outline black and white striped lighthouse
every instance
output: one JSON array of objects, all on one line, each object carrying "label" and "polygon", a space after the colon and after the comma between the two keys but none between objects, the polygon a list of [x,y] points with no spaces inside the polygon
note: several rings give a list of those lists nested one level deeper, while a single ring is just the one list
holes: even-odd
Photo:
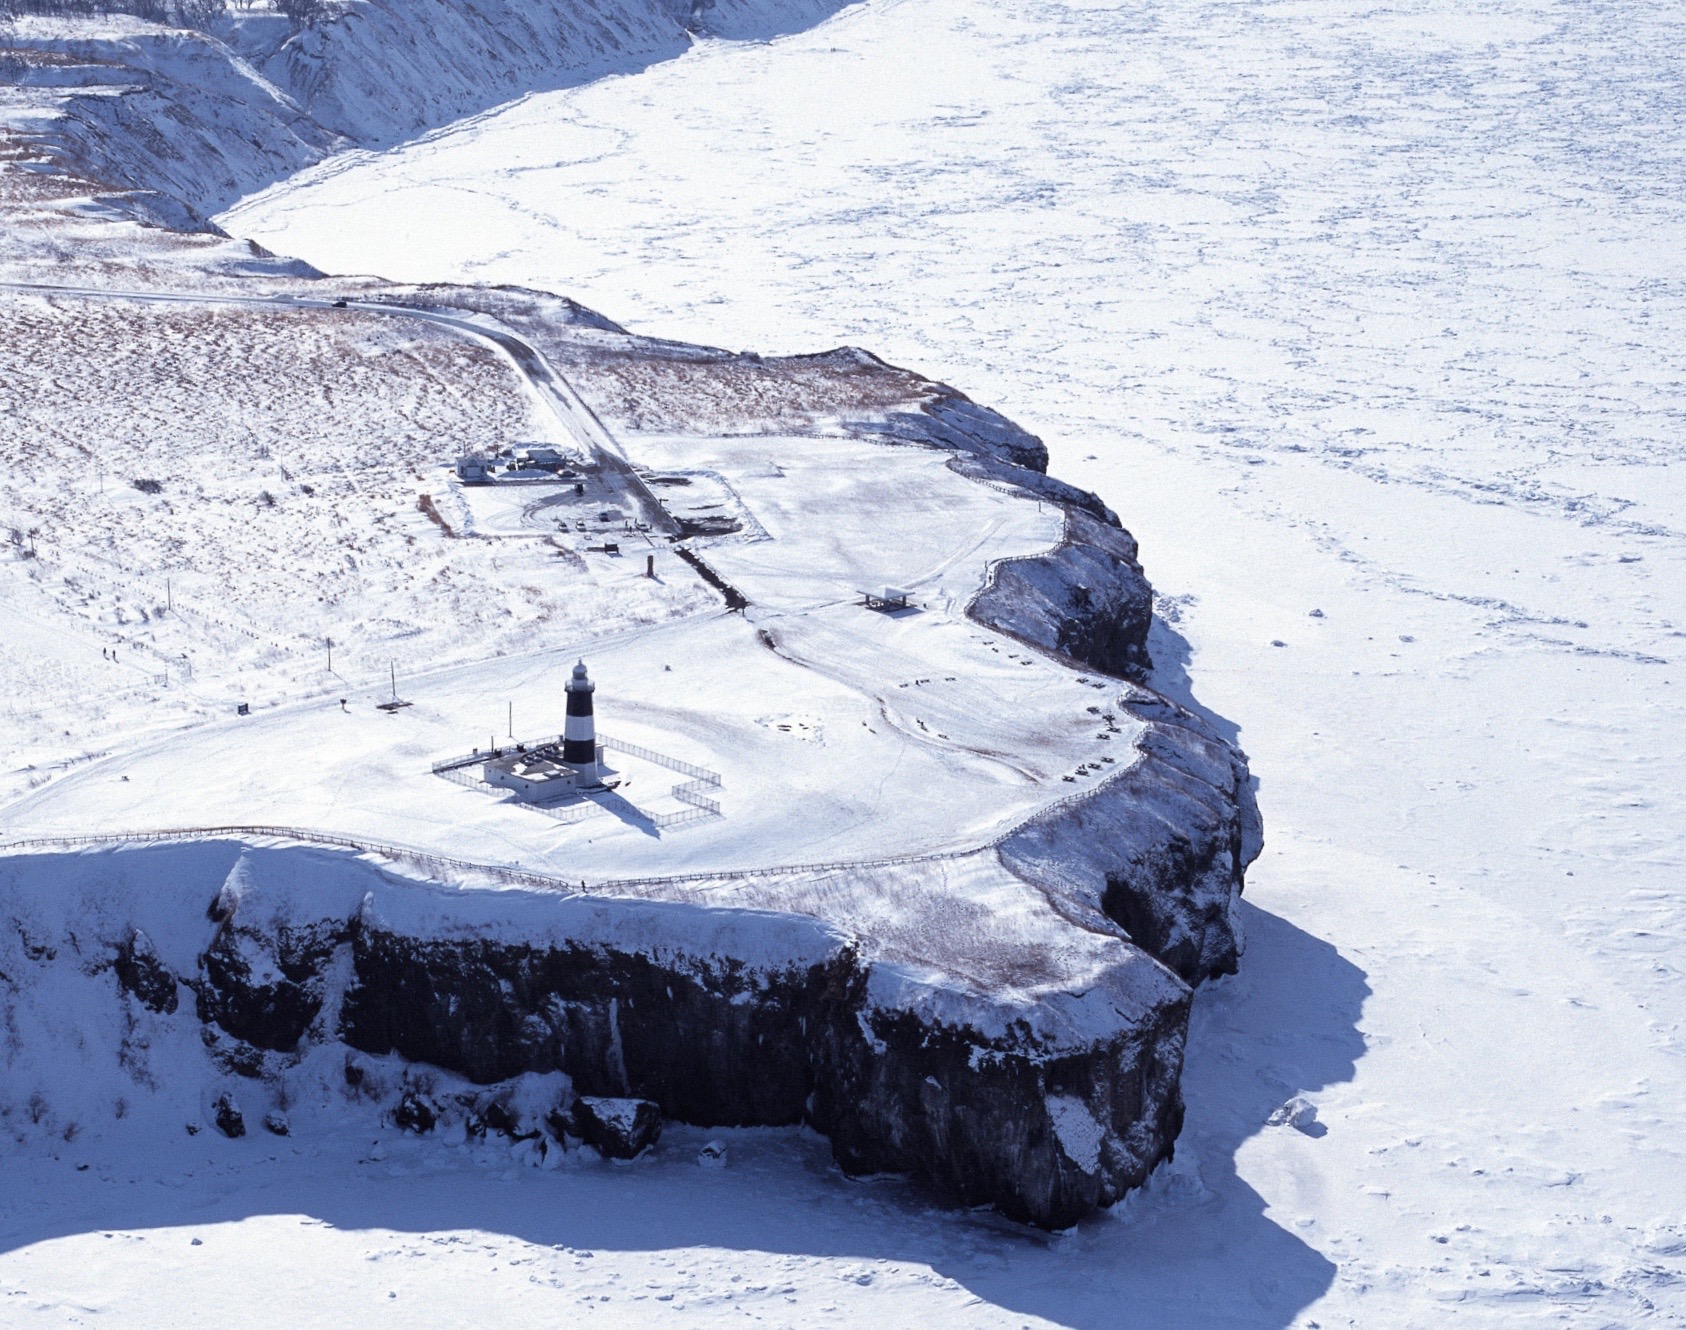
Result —
[{"label": "black and white striped lighthouse", "polygon": [[575,666],[565,688],[567,696],[562,758],[565,764],[578,768],[588,784],[598,780],[597,751],[592,695],[596,684],[589,679],[583,658]]}]

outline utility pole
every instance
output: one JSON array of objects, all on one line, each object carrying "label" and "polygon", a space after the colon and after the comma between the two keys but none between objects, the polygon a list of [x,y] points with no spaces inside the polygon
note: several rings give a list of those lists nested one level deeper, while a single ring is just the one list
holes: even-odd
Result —
[{"label": "utility pole", "polygon": [[395,676],[395,661],[389,663],[389,671],[391,686],[391,699],[396,702],[397,700]]},{"label": "utility pole", "polygon": [[508,722],[507,729],[509,738],[513,739],[513,703],[511,699],[508,704]]},{"label": "utility pole", "polygon": [[173,613],[173,598],[171,580],[168,576],[166,582],[167,609]]},{"label": "utility pole", "polygon": [[327,669],[330,674],[333,674],[332,663],[332,642],[331,638],[325,638],[325,643],[327,651]]}]

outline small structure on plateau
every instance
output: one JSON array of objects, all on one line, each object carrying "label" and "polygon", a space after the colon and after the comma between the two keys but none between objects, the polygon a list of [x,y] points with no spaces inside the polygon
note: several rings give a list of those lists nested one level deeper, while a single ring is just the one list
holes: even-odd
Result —
[{"label": "small structure on plateau", "polygon": [[866,608],[885,613],[892,613],[910,608],[911,592],[897,588],[885,587],[882,596],[872,592],[862,592],[862,603]]},{"label": "small structure on plateau", "polygon": [[518,466],[525,469],[535,469],[559,472],[566,466],[567,459],[554,449],[541,446],[532,446],[516,450],[515,459]]}]

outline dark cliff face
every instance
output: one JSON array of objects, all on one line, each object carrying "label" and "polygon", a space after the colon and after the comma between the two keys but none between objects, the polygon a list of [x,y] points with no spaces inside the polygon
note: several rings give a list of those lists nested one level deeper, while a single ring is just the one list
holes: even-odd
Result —
[{"label": "dark cliff face", "polygon": [[1137,545],[1129,533],[1078,510],[1068,510],[1065,538],[1045,554],[1001,561],[968,610],[974,620],[1092,669],[1140,683],[1152,667],[1147,645],[1152,613],[1152,590],[1136,559]]},{"label": "dark cliff face", "polygon": [[991,1203],[1012,1218],[1049,1227],[1066,1227],[1096,1207],[1112,1204],[1170,1155],[1184,1115],[1179,1083],[1187,1015],[1186,989],[1155,1011],[1152,1019],[1100,1039],[1080,1054],[1043,1051],[1026,1031],[1009,1040],[986,1040],[971,1030],[922,1019],[911,1011],[877,1011],[864,1020],[828,1023],[818,1050],[821,1069],[813,1105],[813,1124],[830,1137],[840,1166],[851,1173],[915,1172],[967,1204]]},{"label": "dark cliff face", "polygon": [[328,995],[326,969],[335,949],[349,939],[349,926],[335,920],[307,926],[249,927],[230,917],[221,922],[213,941],[200,958],[199,976],[194,984],[199,1019],[258,1049],[286,1053],[295,1051],[321,1011]]},{"label": "dark cliff face", "polygon": [[1116,797],[1149,822],[1152,849],[1133,849],[1107,870],[1101,908],[1137,942],[1191,983],[1237,971],[1242,944],[1232,907],[1243,891],[1245,870],[1259,851],[1257,811],[1244,758],[1221,739],[1196,727],[1194,718],[1185,712],[1181,723],[1156,718],[1136,744],[1143,758],[1121,777]]},{"label": "dark cliff face", "polygon": [[[282,926],[262,910],[261,889],[252,889],[220,924],[199,960],[197,1016],[244,1047],[291,1052],[314,1041],[338,1039],[364,1055],[396,1055],[491,1087],[528,1073],[564,1072],[578,1094],[650,1099],[671,1119],[707,1126],[809,1124],[829,1136],[846,1171],[912,1173],[966,1204],[987,1203],[1024,1222],[1060,1228],[1117,1199],[1170,1153],[1183,1115],[1178,1087],[1189,990],[1122,944],[1097,978],[1107,1000],[1083,1006],[1085,995],[1051,995],[1085,1014],[1045,1020],[1041,1009],[941,984],[893,977],[875,997],[874,967],[841,935],[804,931],[800,955],[762,954],[753,965],[683,944],[642,949],[555,937],[542,941],[495,935],[441,937],[380,922],[367,909],[351,920],[292,917]],[[224,1066],[247,1075],[263,1075],[265,1059],[225,1048]],[[710,911],[686,907],[674,936],[684,939]],[[611,917],[618,902],[595,903]],[[831,937],[816,953],[811,938]]]},{"label": "dark cliff face", "polygon": [[149,938],[140,929],[133,929],[117,950],[114,968],[120,987],[152,1012],[166,1015],[175,1013],[179,1005],[178,983],[175,977],[160,960]]},{"label": "dark cliff face", "polygon": [[801,1122],[813,1079],[805,1046],[808,1030],[819,1023],[828,989],[851,967],[851,955],[842,952],[824,964],[752,974],[726,956],[662,964],[650,956],[585,946],[538,947],[485,940],[442,942],[403,936],[360,923],[353,945],[355,978],[342,1008],[341,1036],[350,1046],[372,1054],[395,1052],[487,1084],[530,1072],[565,1071],[581,1094],[632,1095],[656,1101],[668,1115],[699,1125],[780,1125]]}]

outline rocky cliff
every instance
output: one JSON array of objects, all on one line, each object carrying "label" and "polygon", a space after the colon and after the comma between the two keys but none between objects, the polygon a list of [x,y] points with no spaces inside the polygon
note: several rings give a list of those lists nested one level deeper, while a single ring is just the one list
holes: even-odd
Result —
[{"label": "rocky cliff", "polygon": [[[647,1100],[670,1118],[703,1125],[805,1123],[826,1134],[845,1170],[910,1172],[959,1200],[1056,1228],[1117,1199],[1171,1152],[1182,1114],[1179,1080],[1191,985],[1235,968],[1241,945],[1234,906],[1260,835],[1244,757],[1197,717],[1136,686],[1103,719],[1134,751],[1117,775],[1040,813],[982,851],[897,862],[864,894],[873,866],[829,865],[821,880],[763,879],[756,910],[745,885],[671,883],[668,899],[448,887],[398,878],[350,855],[222,842],[0,859],[0,1119],[20,1140],[116,1116],[134,1126],[245,1129],[246,1119],[309,1127],[301,1104],[344,1101],[374,1108],[399,1130],[493,1129],[570,1144],[573,1097]],[[213,39],[136,24],[75,39],[42,20],[18,28],[31,78],[56,101],[52,134],[96,176],[150,191],[150,214],[182,226],[228,198],[362,136],[401,135],[532,82],[538,65],[572,76],[664,50],[700,14],[662,6],[524,14],[527,36],[478,29],[497,8],[433,3],[405,11],[374,0],[268,48],[274,25]],[[1001,561],[968,609],[974,620],[1091,672],[1144,680],[1151,596],[1131,538],[1100,499],[1049,476],[1042,442],[956,392],[852,350],[782,360],[649,343],[561,299],[523,292],[370,290],[360,295],[480,308],[523,328],[610,415],[615,402],[737,425],[745,400],[781,431],[848,431],[900,446],[944,449],[958,473],[1064,511],[1064,538],[1041,554]],[[945,873],[995,874],[960,910]],[[872,892],[899,911],[894,930],[873,922]],[[615,358],[621,399],[592,381]]]},{"label": "rocky cliff", "polygon": [[[291,1131],[306,1129],[310,1101],[371,1102],[396,1129],[496,1128],[518,1135],[548,1115],[561,1143],[574,1095],[638,1096],[674,1120],[707,1125],[808,1124],[826,1134],[846,1171],[913,1173],[966,1204],[989,1203],[1024,1221],[1058,1228],[1119,1197],[1170,1153],[1183,1111],[1178,1087],[1189,990],[1128,943],[1100,937],[1065,982],[987,989],[938,969],[874,957],[872,942],[803,915],[525,890],[470,891],[399,878],[347,853],[223,842],[0,858],[0,910],[18,926],[0,937],[1,1119],[61,1133],[65,1120],[97,1127],[115,1101],[145,1128],[138,1098],[211,1127],[243,1105],[242,1122],[292,1109]],[[507,1103],[521,1085],[545,1087],[548,1103],[518,1114]]]}]

